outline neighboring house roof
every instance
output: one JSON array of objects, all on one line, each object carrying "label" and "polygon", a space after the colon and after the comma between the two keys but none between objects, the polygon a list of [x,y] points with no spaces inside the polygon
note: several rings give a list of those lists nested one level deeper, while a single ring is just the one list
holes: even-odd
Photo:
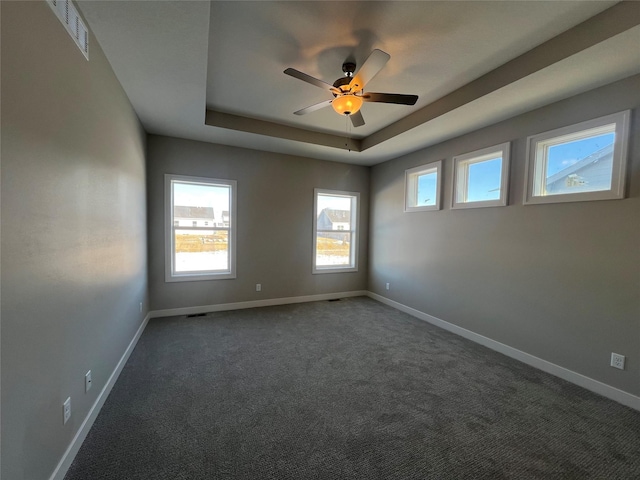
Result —
[{"label": "neighboring house roof", "polygon": [[551,185],[565,178],[569,175],[575,173],[584,168],[596,162],[612,156],[613,154],[614,145],[611,144],[578,161],[574,164],[562,170],[547,178],[547,185]]},{"label": "neighboring house roof", "polygon": [[228,219],[229,215],[229,211],[222,211],[222,218],[224,219]]},{"label": "neighboring house roof", "polygon": [[208,220],[214,218],[214,209],[211,207],[205,207],[183,206],[174,206],[174,218],[179,218],[207,219]]},{"label": "neighboring house roof", "polygon": [[351,219],[350,216],[350,212],[346,210],[341,210],[326,208],[321,211],[323,212],[332,223],[349,223]]}]

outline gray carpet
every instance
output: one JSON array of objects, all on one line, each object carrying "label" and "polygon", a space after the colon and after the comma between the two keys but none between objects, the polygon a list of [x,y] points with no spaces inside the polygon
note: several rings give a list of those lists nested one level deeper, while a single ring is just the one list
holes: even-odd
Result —
[{"label": "gray carpet", "polygon": [[354,298],[333,302],[320,302],[216,313],[194,318],[176,317],[151,320],[70,469],[65,480],[138,479],[518,479],[640,479],[640,413],[513,360],[367,298]]}]

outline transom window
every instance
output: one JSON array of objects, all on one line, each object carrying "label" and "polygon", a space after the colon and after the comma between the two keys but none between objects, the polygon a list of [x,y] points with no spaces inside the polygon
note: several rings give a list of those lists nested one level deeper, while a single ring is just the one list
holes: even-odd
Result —
[{"label": "transom window", "polygon": [[405,212],[431,210],[440,210],[441,185],[441,177],[442,161],[438,161],[430,164],[412,168],[405,171]]},{"label": "transom window", "polygon": [[525,194],[525,204],[549,203],[614,199],[624,198],[624,191],[630,111],[625,111],[529,137],[527,141],[527,186]]},{"label": "transom window", "polygon": [[454,157],[453,196],[452,208],[469,208],[499,206],[507,205],[509,160],[509,142],[496,146],[490,147]]},{"label": "transom window", "polygon": [[313,273],[328,273],[357,271],[357,237],[358,225],[359,193],[328,190],[315,189],[314,205],[313,260]]},{"label": "transom window", "polygon": [[167,282],[235,278],[235,214],[236,182],[232,180],[227,180],[171,175],[165,175],[166,221],[166,259],[165,278]]}]

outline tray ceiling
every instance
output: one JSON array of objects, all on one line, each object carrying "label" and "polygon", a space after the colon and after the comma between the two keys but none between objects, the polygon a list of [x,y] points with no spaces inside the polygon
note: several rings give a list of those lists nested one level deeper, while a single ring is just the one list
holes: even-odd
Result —
[{"label": "tray ceiling", "polygon": [[[85,1],[78,4],[148,132],[276,152],[367,165],[371,165],[593,88],[640,72],[640,4],[590,1],[410,2],[295,2]],[[304,116],[292,115],[295,110],[332,98],[327,92],[282,73],[290,66],[330,83],[342,76],[341,65],[348,59],[360,66],[375,47],[392,55],[390,61],[368,85],[366,91],[415,94],[420,96],[416,106],[365,103],[361,110],[367,125],[356,128],[328,107]]]}]

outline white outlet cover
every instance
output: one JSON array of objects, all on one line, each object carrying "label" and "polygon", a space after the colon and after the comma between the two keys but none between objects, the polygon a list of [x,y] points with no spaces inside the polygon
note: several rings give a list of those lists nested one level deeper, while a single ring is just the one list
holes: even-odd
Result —
[{"label": "white outlet cover", "polygon": [[92,380],[91,371],[89,370],[85,375],[85,393],[89,391],[91,388],[92,384]]},{"label": "white outlet cover", "polygon": [[65,402],[64,401],[63,408],[63,425],[64,423],[65,425],[70,418],[71,414],[71,407],[70,398],[69,396]]},{"label": "white outlet cover", "polygon": [[625,361],[625,357],[626,356],[615,353],[612,352],[611,357],[611,361],[610,366],[620,369],[624,370]]}]

